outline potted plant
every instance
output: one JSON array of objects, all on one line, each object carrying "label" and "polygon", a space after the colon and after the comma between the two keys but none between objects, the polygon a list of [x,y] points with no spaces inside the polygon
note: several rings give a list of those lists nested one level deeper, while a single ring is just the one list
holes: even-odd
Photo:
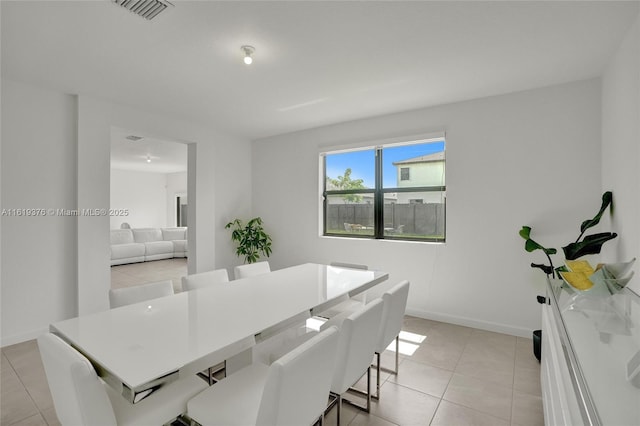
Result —
[{"label": "potted plant", "polygon": [[[566,260],[575,260],[585,255],[594,254],[600,254],[603,243],[617,237],[616,233],[607,232],[594,234],[585,236],[585,232],[590,228],[598,224],[606,209],[611,207],[612,203],[612,192],[608,191],[603,194],[601,207],[599,211],[593,218],[583,221],[580,227],[580,233],[578,237],[574,242],[562,247]],[[540,250],[545,254],[549,264],[541,264],[531,263],[530,267],[541,269],[548,277],[555,278],[558,272],[567,271],[566,266],[554,267],[551,256],[557,253],[556,248],[548,248],[531,239],[531,226],[523,226],[518,234],[525,240],[525,251],[530,252]],[[534,330],[533,335],[534,353],[537,359],[540,361],[541,330]],[[545,297],[538,296],[538,303],[544,303]]]},{"label": "potted plant", "polygon": [[245,225],[241,219],[236,219],[226,225],[224,229],[232,229],[231,239],[237,243],[236,253],[239,257],[244,256],[244,263],[256,263],[262,255],[269,257],[272,251],[271,247],[272,243],[272,237],[264,231],[262,219],[259,216],[248,221]]},{"label": "potted plant", "polygon": [[[592,219],[588,219],[582,222],[579,235],[575,242],[570,243],[562,248],[565,255],[565,260],[575,260],[585,255],[600,253],[602,246],[605,242],[617,237],[617,233],[605,232],[584,236],[585,232],[590,228],[598,224],[606,209],[610,207],[612,203],[612,192],[608,191],[603,194],[601,207],[598,213]],[[555,269],[550,255],[557,254],[556,248],[547,248],[538,243],[530,238],[531,231],[531,227],[524,225],[518,234],[525,240],[525,249],[528,253],[537,250],[542,250],[547,258],[550,265],[531,263],[531,268],[538,268],[542,270],[549,276],[556,277],[556,273],[565,270],[564,266]]]}]

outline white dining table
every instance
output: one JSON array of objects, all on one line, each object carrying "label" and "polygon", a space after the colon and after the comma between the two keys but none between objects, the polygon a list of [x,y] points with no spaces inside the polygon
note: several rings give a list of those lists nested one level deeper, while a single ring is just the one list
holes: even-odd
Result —
[{"label": "white dining table", "polygon": [[386,280],[388,276],[386,272],[343,268],[319,264],[308,263],[221,284],[66,320],[51,324],[50,329],[82,353],[91,361],[99,375],[132,403],[138,402],[167,383],[221,362],[253,346],[256,341],[327,309]]}]

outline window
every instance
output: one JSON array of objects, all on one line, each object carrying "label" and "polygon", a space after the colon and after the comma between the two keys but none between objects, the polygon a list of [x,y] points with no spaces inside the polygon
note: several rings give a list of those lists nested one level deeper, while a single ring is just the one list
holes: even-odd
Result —
[{"label": "window", "polygon": [[410,169],[407,167],[403,167],[401,168],[400,169],[400,180],[405,181],[410,179]]},{"label": "window", "polygon": [[323,235],[360,238],[392,239],[445,242],[445,211],[446,197],[445,174],[445,142],[443,138],[346,151],[327,152],[322,154],[322,162],[324,182],[323,189]]}]

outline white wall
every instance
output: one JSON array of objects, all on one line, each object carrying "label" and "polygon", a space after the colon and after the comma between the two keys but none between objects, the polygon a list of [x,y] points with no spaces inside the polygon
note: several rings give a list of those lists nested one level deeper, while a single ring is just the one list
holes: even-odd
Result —
[{"label": "white wall", "polygon": [[[614,197],[614,214],[611,221],[614,231],[620,235],[607,246],[605,252],[609,261],[625,261],[635,257],[640,257],[640,79],[640,15],[606,68],[603,78],[602,93],[602,182],[603,190],[612,190]],[[628,286],[640,292],[640,279],[634,278]],[[636,277],[640,271],[636,264],[635,269]]]},{"label": "white wall", "polygon": [[[2,162],[1,166],[2,196],[2,209],[76,209],[76,183],[76,97],[41,89],[15,82],[2,80]],[[1,321],[2,345],[36,337],[51,322],[72,317],[76,312],[76,265],[77,249],[76,238],[77,218],[47,213],[47,217],[2,216],[2,271],[0,287],[2,292]]]},{"label": "white wall", "polygon": [[[189,143],[189,179],[190,223],[198,222],[189,240],[191,254],[197,246],[197,254],[189,257],[189,269],[193,272],[233,266],[235,258],[224,224],[234,216],[246,216],[251,210],[251,183],[250,142],[201,125],[160,114],[147,112],[82,95],[76,97],[2,79],[2,208],[109,208],[110,142],[111,127],[136,128],[145,133]],[[109,218],[104,216],[31,219],[2,218],[2,239],[1,326],[3,346],[32,338],[46,330],[51,322],[107,308],[110,279],[109,256]]]},{"label": "white wall", "polygon": [[[271,262],[275,269],[297,263],[341,261],[363,264],[391,272],[390,285],[406,277],[412,284],[407,312],[421,316],[531,337],[531,330],[540,328],[540,307],[534,298],[544,290],[544,274],[529,267],[531,261],[542,262],[541,254],[526,254],[518,231],[525,223],[534,227],[533,236],[545,245],[559,247],[576,238],[581,221],[598,210],[600,203],[600,80],[591,80],[553,87],[345,123],[256,141],[253,146],[253,213],[262,217],[274,240]],[[323,147],[358,142],[367,143],[396,136],[426,133],[445,129],[447,152],[447,241],[445,245],[383,241],[354,240],[318,237],[319,195],[318,151]],[[290,209],[275,207],[293,203],[298,211],[292,215],[285,214]]]},{"label": "white wall", "polygon": [[110,216],[110,229],[118,229],[124,221],[134,228],[143,228],[152,227],[159,228],[167,226],[167,173],[156,173],[111,169],[110,185],[110,207],[114,210],[128,210],[128,216]]}]

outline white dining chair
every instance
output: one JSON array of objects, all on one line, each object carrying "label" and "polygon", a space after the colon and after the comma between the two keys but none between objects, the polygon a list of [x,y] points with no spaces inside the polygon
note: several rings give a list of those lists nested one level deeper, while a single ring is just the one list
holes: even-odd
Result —
[{"label": "white dining chair", "polygon": [[181,279],[182,287],[183,291],[189,291],[209,286],[213,284],[229,282],[229,277],[226,269],[220,269],[184,276]]},{"label": "white dining chair", "polygon": [[[370,412],[371,403],[370,374],[372,355],[377,344],[384,302],[380,299],[376,299],[359,310],[351,314],[339,323],[340,333],[336,361],[336,367],[332,376],[331,393],[334,397],[327,409],[328,411],[337,405],[337,423],[340,424],[340,416],[343,399],[352,405],[366,412]],[[366,406],[360,406],[342,396],[366,373],[367,379]],[[323,327],[335,327],[337,321],[330,320]]]},{"label": "white dining chair", "polygon": [[338,342],[338,329],[331,327],[284,355],[269,366],[259,363],[252,364],[204,391],[188,402],[188,416],[197,423],[208,426],[257,425],[293,425],[297,426],[310,425],[323,415],[329,393],[332,373],[336,358],[336,350]]},{"label": "white dining chair", "polygon": [[[381,300],[383,305],[382,315],[374,352],[376,372],[376,392],[370,396],[374,399],[379,399],[380,395],[380,372],[383,371],[396,375],[398,374],[399,362],[399,335],[402,328],[410,284],[408,280],[403,280],[388,290],[379,298],[374,300]],[[395,339],[395,370],[385,368],[381,366],[381,355]],[[320,328],[339,324],[347,317],[358,310],[350,308],[352,310],[345,310],[332,318],[320,327]],[[367,396],[368,392],[364,392],[354,389],[353,391]]]},{"label": "white dining chair", "polygon": [[[397,284],[382,295],[383,305],[382,319],[381,321],[378,340],[375,351],[376,361],[376,392],[373,396],[374,399],[379,399],[380,393],[380,374],[381,370],[397,375],[399,366],[399,335],[403,324],[410,284],[406,279]],[[384,368],[381,367],[381,355],[395,339],[395,370]]]},{"label": "white dining chair", "polygon": [[[225,268],[184,276],[181,279],[182,287],[183,291],[190,291],[218,284],[229,283],[229,278],[227,270]],[[210,366],[207,370],[198,373],[200,377],[206,378],[210,385],[218,381],[216,375],[224,371],[225,375],[229,370],[226,360],[214,366]]]},{"label": "white dining chair", "polygon": [[133,426],[166,424],[186,412],[187,401],[207,388],[207,383],[195,376],[182,378],[164,386],[136,404],[131,404],[112,388],[104,383],[97,375],[95,370],[89,360],[53,333],[47,333],[38,337],[37,341],[57,416],[62,426],[89,426],[93,425],[108,426]]},{"label": "white dining chair", "polygon": [[258,275],[265,274],[271,272],[269,262],[267,261],[258,262],[249,264],[245,264],[234,267],[234,275],[235,279],[239,279],[251,277]]},{"label": "white dining chair", "polygon": [[174,294],[173,284],[171,280],[165,280],[136,286],[109,290],[110,308],[115,308],[161,297],[172,295]]}]

